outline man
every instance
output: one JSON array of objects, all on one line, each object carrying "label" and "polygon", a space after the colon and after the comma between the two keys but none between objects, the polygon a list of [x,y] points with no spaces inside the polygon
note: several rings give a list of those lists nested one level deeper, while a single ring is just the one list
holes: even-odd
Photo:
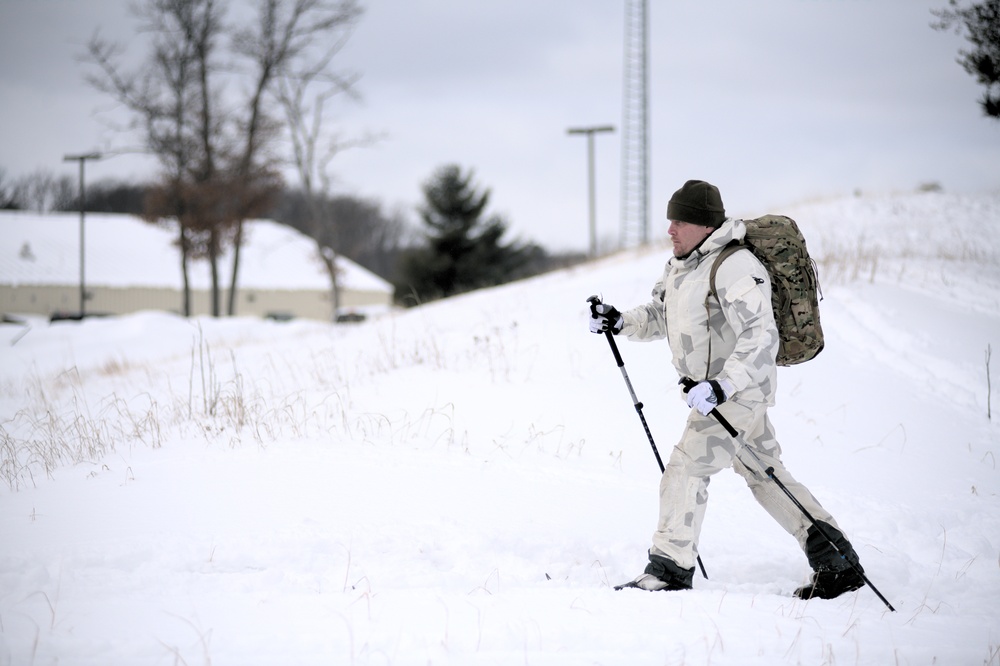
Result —
[{"label": "man", "polygon": [[[660,482],[659,518],[644,574],[616,589],[684,590],[692,587],[698,540],[707,501],[707,489],[711,475],[730,466],[745,479],[758,503],[800,543],[814,572],[809,584],[795,591],[799,598],[833,598],[863,585],[858,556],[831,515],[785,470],[766,408],[774,404],[779,337],[772,310],[769,275],[761,262],[749,251],[737,251],[720,263],[715,281],[718,298],[709,296],[709,274],[717,255],[729,242],[742,239],[747,229],[741,220],[727,219],[719,189],[705,181],[690,180],[674,193],[666,207],[673,253],[648,303],[623,312],[608,304],[599,304],[589,326],[596,334],[609,330],[640,342],[667,338],[675,367],[688,388],[685,398],[692,410],[679,443],[674,447]],[[744,443],[823,527],[820,532],[761,469],[710,413],[715,408],[740,432]],[[834,548],[823,532],[837,544]]]}]

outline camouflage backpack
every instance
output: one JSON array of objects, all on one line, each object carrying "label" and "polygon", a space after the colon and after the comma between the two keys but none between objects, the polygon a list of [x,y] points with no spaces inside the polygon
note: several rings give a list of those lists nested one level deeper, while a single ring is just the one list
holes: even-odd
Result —
[{"label": "camouflage backpack", "polygon": [[790,366],[810,360],[824,348],[824,338],[820,323],[819,302],[821,298],[815,265],[808,253],[804,238],[794,220],[784,216],[768,215],[757,219],[745,220],[746,235],[743,241],[733,241],[720,252],[710,272],[710,294],[718,300],[715,283],[718,267],[728,256],[743,248],[749,249],[763,264],[771,278],[772,306],[780,340],[777,365]]}]

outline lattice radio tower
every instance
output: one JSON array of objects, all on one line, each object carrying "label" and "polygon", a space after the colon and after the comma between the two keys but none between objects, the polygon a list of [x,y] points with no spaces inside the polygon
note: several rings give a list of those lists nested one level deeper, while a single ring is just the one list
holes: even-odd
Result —
[{"label": "lattice radio tower", "polygon": [[649,183],[648,128],[648,65],[647,36],[648,0],[625,0],[625,13],[622,142],[621,179],[621,247],[627,247],[647,243],[649,239],[648,187]]}]

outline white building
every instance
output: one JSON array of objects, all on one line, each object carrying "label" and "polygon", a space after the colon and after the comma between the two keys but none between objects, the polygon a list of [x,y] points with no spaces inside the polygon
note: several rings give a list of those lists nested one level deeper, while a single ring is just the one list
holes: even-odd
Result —
[{"label": "white building", "polygon": [[[89,314],[124,314],[141,310],[183,311],[183,282],[176,226],[157,226],[132,215],[87,213],[83,227],[83,283],[86,296],[85,311]],[[0,314],[16,316],[79,313],[81,303],[81,229],[79,213],[44,214],[0,211]],[[238,278],[236,315],[329,320],[334,319],[331,281],[313,240],[289,227],[265,220],[245,222]],[[341,315],[376,313],[391,308],[393,288],[388,282],[344,257],[337,258]],[[211,314],[211,276],[207,260],[189,261],[192,315]],[[232,266],[231,248],[218,261],[221,309],[225,313]]]}]

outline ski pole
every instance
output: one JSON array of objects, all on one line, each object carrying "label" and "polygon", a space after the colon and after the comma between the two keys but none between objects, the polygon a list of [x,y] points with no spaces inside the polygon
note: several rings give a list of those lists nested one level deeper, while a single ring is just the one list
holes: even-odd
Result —
[{"label": "ski pole", "polygon": [[[608,329],[605,333],[618,367],[623,377],[642,425],[662,474],[666,470],[642,411],[643,405],[637,398],[625,368],[624,363],[613,336],[613,332]],[[602,303],[601,298],[595,295],[586,299],[590,304],[593,319],[599,317],[595,307]],[[704,579],[709,579],[699,554],[696,559]]]},{"label": "ski pole", "polygon": [[[772,466],[765,467],[758,455],[743,441],[738,432],[719,411],[718,408],[713,408],[709,414],[715,418],[718,422],[740,446],[743,450],[749,453],[758,469],[776,484],[834,549],[841,556],[872,590],[891,612],[895,612],[895,608],[891,604],[881,593],[866,576],[859,566],[851,561],[819,523],[801,503],[776,476]],[[683,385],[685,394],[699,382],[689,378],[682,378],[679,383]]]}]

